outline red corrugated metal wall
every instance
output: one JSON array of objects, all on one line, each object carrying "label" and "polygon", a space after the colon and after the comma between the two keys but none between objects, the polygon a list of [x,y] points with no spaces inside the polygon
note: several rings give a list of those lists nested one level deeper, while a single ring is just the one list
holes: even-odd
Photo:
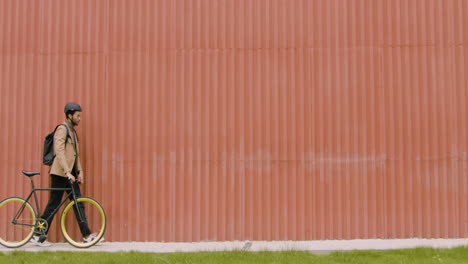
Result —
[{"label": "red corrugated metal wall", "polygon": [[[47,168],[41,165],[42,138],[63,119],[62,108],[67,101],[78,101],[84,108],[83,120],[79,128],[87,183],[83,186],[86,194],[97,198],[103,203],[109,216],[108,241],[171,241],[232,240],[291,240],[424,237],[466,237],[468,233],[468,119],[467,65],[468,61],[468,0],[293,0],[162,0],[158,1],[142,0],[65,1],[55,0],[1,0],[0,5],[0,197],[27,193],[29,186],[20,169],[41,170],[43,175],[36,179],[44,186],[48,184]],[[61,239],[55,228],[51,237]]]}]

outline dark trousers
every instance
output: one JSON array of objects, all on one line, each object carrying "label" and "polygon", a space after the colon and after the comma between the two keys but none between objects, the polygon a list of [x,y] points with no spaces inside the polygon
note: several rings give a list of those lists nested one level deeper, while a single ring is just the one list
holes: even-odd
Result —
[{"label": "dark trousers", "polygon": [[[41,218],[46,220],[49,227],[46,231],[46,235],[49,230],[55,214],[52,214],[59,205],[62,199],[64,191],[51,191],[49,200],[47,205]],[[81,197],[81,193],[80,188],[78,183],[71,184],[67,178],[55,175],[51,175],[51,188],[68,188],[73,187],[76,197]],[[87,237],[91,234],[91,230],[89,228],[84,209],[84,205],[82,203],[78,203],[83,221],[80,221],[76,205],[73,206],[76,218],[78,222],[81,233],[83,237]],[[72,191],[67,191],[68,194]],[[72,200],[71,196],[69,200]]]}]

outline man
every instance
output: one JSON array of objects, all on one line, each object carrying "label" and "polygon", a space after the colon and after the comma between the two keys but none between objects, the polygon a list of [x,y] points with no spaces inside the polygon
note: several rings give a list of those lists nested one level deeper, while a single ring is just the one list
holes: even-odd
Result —
[{"label": "man", "polygon": [[[84,177],[79,154],[80,154],[77,134],[74,127],[78,126],[81,120],[81,106],[75,103],[67,103],[64,110],[66,118],[66,121],[56,129],[54,136],[54,141],[53,145],[55,156],[49,172],[51,179],[51,188],[73,188],[77,197],[81,197],[81,193],[79,183],[84,183]],[[41,218],[46,220],[49,228],[45,231],[47,235],[52,222],[54,217],[53,212],[58,206],[62,199],[64,191],[51,191],[49,201]],[[91,230],[89,228],[87,222],[78,224],[85,242],[90,242],[95,238],[95,234],[91,234]],[[38,236],[33,236],[31,241],[42,246],[50,246],[50,244],[42,239]],[[77,205],[82,208],[81,204]]]}]

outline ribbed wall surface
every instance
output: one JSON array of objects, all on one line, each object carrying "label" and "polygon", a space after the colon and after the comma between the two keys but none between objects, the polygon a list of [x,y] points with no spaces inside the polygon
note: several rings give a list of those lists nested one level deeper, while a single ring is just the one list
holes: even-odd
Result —
[{"label": "ribbed wall surface", "polygon": [[[431,237],[466,237],[468,233],[468,75],[468,0],[294,0],[162,0],[158,1],[90,0],[1,0],[0,5],[0,198],[27,193],[29,186],[20,169],[41,170],[43,175],[35,180],[43,186],[48,186],[47,167],[41,166],[42,140],[63,118],[62,109],[67,101],[78,101],[84,108],[83,119],[79,128],[86,178],[84,193],[101,201],[107,210],[110,225],[105,239],[116,241],[274,240]],[[56,227],[52,234],[55,239],[62,239]]]}]

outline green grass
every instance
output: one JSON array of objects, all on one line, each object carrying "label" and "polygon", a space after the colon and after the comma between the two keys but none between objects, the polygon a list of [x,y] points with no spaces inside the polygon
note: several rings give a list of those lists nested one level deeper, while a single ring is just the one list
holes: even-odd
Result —
[{"label": "green grass", "polygon": [[385,263],[422,263],[426,264],[437,263],[468,263],[468,248],[464,247],[450,249],[440,249],[422,248],[402,250],[366,251],[337,252],[325,255],[316,255],[306,252],[297,251],[277,252],[242,252],[238,251],[218,252],[181,253],[161,254],[132,252],[126,253],[122,252],[116,253],[76,252],[43,252],[37,253],[18,251],[0,253],[0,263],[16,264],[17,263],[49,264],[56,263],[79,264],[112,263],[126,263],[144,264],[149,263],[174,264],[178,263],[183,264],[190,264],[201,263],[205,264],[218,263],[301,263],[325,263],[329,264],[340,263],[370,263],[374,264]]}]

